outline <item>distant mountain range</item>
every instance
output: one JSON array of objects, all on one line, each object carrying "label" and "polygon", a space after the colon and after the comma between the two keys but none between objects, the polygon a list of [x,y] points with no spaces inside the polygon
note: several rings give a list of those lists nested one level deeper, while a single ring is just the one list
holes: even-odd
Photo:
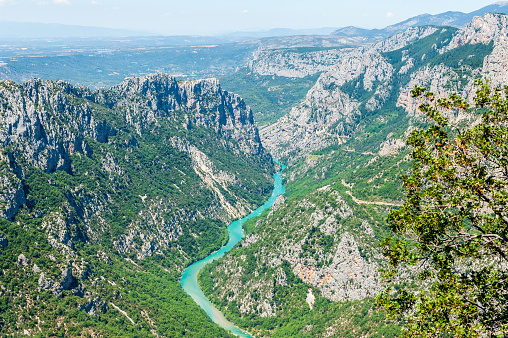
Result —
[{"label": "distant mountain range", "polygon": [[[431,25],[438,26],[450,26],[459,28],[463,28],[466,23],[470,22],[476,16],[482,16],[488,13],[508,13],[508,1],[500,1],[469,13],[465,13],[457,11],[450,11],[434,15],[430,14],[422,14],[408,19],[393,25],[388,26],[382,29],[366,29],[353,26],[349,26],[335,29],[330,27],[311,29],[302,29],[298,30],[281,28],[272,29],[267,31],[247,32],[243,31],[233,33],[226,36],[229,38],[250,38],[255,39],[275,37],[282,37],[302,35],[330,35],[347,38],[362,38],[366,41],[371,42],[379,41],[396,33],[401,32],[411,27]],[[357,41],[351,41],[352,45]]]},{"label": "distant mountain range", "polygon": [[[147,36],[160,36],[153,33],[111,28],[56,24],[21,22],[0,22],[0,38],[5,39],[17,39],[21,38],[25,39],[44,38],[83,38],[124,37]],[[176,39],[176,44],[186,44],[192,41],[193,43],[226,42],[231,42],[249,39],[257,39],[269,37],[279,37],[305,35],[328,35],[338,29],[337,27],[323,27],[325,28],[305,29],[297,29],[277,28],[266,31],[258,31],[254,32],[242,31],[235,32],[224,36],[200,36],[190,35],[170,36]]]},{"label": "distant mountain range", "polygon": [[[221,36],[175,36],[172,42],[176,45],[194,45],[236,42],[244,40],[296,36],[318,36],[329,35],[347,38],[361,38],[368,42],[378,41],[411,27],[430,25],[461,27],[472,20],[473,16],[482,16],[486,13],[508,13],[508,1],[500,1],[472,12],[466,13],[455,11],[450,11],[434,15],[428,14],[419,15],[381,29],[367,29],[351,26],[339,28],[335,27],[328,27],[309,29],[299,29],[277,28],[265,31],[240,31]],[[45,38],[85,38],[157,36],[153,33],[111,28],[54,24],[19,22],[0,22],[0,39],[15,39],[26,38],[30,39]]]},{"label": "distant mountain range", "polygon": [[388,26],[383,29],[364,29],[352,26],[345,27],[338,29],[331,33],[331,35],[346,37],[355,37],[362,36],[369,39],[384,38],[388,37],[396,33],[401,32],[411,27],[431,25],[438,26],[450,26],[460,28],[464,27],[464,25],[472,20],[476,16],[482,16],[488,13],[508,13],[508,1],[501,1],[472,12],[466,13],[455,11],[450,11],[434,15],[428,14],[419,15],[393,25]]},{"label": "distant mountain range", "polygon": [[304,35],[328,35],[337,30],[337,27],[323,27],[325,28],[305,29],[299,29],[277,28],[266,31],[240,31],[229,34],[227,37],[250,38],[256,38],[279,37],[291,36]]}]

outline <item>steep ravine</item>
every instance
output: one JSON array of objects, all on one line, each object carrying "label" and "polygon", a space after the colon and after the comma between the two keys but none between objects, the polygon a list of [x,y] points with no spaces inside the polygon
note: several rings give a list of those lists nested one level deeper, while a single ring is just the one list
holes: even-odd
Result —
[{"label": "steep ravine", "polygon": [[[200,278],[202,288],[211,301],[235,323],[257,336],[276,337],[299,336],[330,337],[363,337],[374,336],[395,337],[400,334],[400,326],[385,319],[382,313],[373,309],[374,296],[385,288],[379,269],[386,265],[379,246],[381,240],[390,235],[385,220],[390,210],[401,205],[404,195],[399,177],[411,169],[411,161],[405,142],[412,131],[425,125],[425,118],[417,112],[419,103],[409,95],[415,85],[427,87],[441,97],[454,92],[468,98],[475,92],[474,81],[481,75],[495,85],[506,83],[506,60],[508,15],[488,14],[483,17],[477,17],[463,29],[448,27],[430,27],[412,28],[374,45],[360,48],[309,52],[272,50],[260,53],[249,69],[258,76],[303,77],[319,73],[319,77],[304,99],[286,115],[262,127],[261,138],[265,147],[288,164],[284,176],[288,199],[280,197],[275,207],[258,219],[245,223],[246,239],[222,259],[207,266]],[[474,115],[450,112],[450,122],[461,127],[476,120]],[[418,287],[418,281],[401,276],[401,280],[413,287]]]},{"label": "steep ravine", "polygon": [[137,78],[129,78],[114,87],[94,91],[84,87],[76,87],[62,81],[54,82],[35,79],[19,84],[9,81],[0,82],[0,233],[0,335],[47,335],[86,336],[228,336],[227,331],[215,325],[181,288],[178,279],[185,266],[217,250],[227,238],[226,224],[249,213],[264,202],[272,190],[275,167],[270,155],[262,146],[251,110],[239,96],[222,89],[217,80],[179,81],[169,75],[155,74]]},{"label": "steep ravine", "polygon": [[181,286],[208,315],[215,323],[241,337],[252,337],[246,333],[225,318],[223,314],[209,301],[199,286],[198,281],[198,276],[203,267],[212,262],[222,257],[244,238],[244,233],[242,227],[245,222],[252,218],[259,216],[265,210],[269,208],[273,205],[280,194],[284,194],[285,190],[282,181],[281,173],[285,166],[281,165],[281,172],[274,174],[274,188],[271,196],[264,204],[248,215],[241,219],[233,222],[228,226],[229,240],[225,246],[203,259],[192,264],[185,269],[180,280]]}]

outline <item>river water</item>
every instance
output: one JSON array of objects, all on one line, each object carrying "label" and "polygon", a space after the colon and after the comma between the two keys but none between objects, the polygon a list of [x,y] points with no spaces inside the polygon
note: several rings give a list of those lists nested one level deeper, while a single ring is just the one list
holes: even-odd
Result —
[{"label": "river water", "polygon": [[[254,217],[258,216],[266,209],[272,206],[277,196],[286,192],[282,183],[281,172],[279,172],[274,175],[274,188],[271,197],[261,206],[250,214],[240,220],[236,220],[228,226],[229,238],[227,244],[215,252],[203,259],[192,264],[185,269],[180,280],[181,285],[185,292],[191,296],[194,300],[208,315],[215,323],[236,335],[242,337],[249,337],[253,337],[240,329],[231,322],[227,320],[221,312],[209,301],[200,288],[197,281],[197,277],[200,270],[206,265],[217,259],[221,258],[237,244],[244,236],[242,226],[244,222]],[[277,162],[282,168],[283,171],[287,167]]]}]

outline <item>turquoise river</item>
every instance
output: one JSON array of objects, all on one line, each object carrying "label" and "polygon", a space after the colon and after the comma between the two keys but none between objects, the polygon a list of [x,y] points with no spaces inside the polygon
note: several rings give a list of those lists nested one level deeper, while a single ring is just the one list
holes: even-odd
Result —
[{"label": "turquoise river", "polygon": [[[277,172],[273,177],[275,181],[273,191],[271,196],[264,204],[242,219],[234,221],[228,226],[229,238],[227,244],[215,252],[203,259],[194,263],[186,268],[183,273],[180,283],[185,292],[191,296],[194,300],[208,315],[212,321],[236,335],[242,337],[250,337],[252,336],[243,331],[226,319],[222,313],[209,301],[200,288],[197,281],[197,277],[200,270],[206,265],[217,259],[221,258],[237,244],[244,236],[242,225],[246,221],[261,214],[266,209],[272,206],[277,196],[286,192],[282,183],[281,172]],[[287,167],[281,164],[283,170]]]}]

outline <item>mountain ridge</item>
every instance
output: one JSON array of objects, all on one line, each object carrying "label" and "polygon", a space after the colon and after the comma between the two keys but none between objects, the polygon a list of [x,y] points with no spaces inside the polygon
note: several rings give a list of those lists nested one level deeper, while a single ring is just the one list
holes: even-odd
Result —
[{"label": "mountain ridge", "polygon": [[[9,81],[0,81],[0,188],[3,192],[0,201],[0,252],[2,268],[0,275],[0,296],[2,301],[0,319],[2,334],[25,332],[36,334],[41,326],[44,332],[60,331],[73,336],[85,334],[90,324],[94,334],[149,335],[155,332],[170,336],[187,334],[229,336],[225,331],[214,326],[203,311],[180,288],[178,277],[185,266],[217,249],[227,238],[226,223],[255,209],[271,191],[274,166],[271,157],[261,145],[251,110],[238,95],[223,90],[216,79],[180,82],[168,75],[154,74],[139,78],[130,78],[112,88],[94,91],[67,83],[35,79],[19,84]],[[114,324],[121,317],[129,320],[123,325]],[[64,328],[56,318],[68,318]],[[67,304],[64,313],[59,310],[62,304]]]},{"label": "mountain ridge", "polygon": [[[457,11],[449,11],[438,14],[421,14],[381,29],[364,29],[351,26],[339,29],[329,34],[341,36],[345,35],[350,36],[363,36],[369,38],[377,37],[380,38],[386,38],[395,33],[403,31],[410,27],[426,26],[430,25],[435,26],[450,26],[458,28],[462,28],[468,23],[472,21],[475,16],[483,16],[487,13],[508,13],[508,2],[500,1],[471,12],[469,13],[465,13]],[[355,34],[347,33],[356,30]]]},{"label": "mountain ridge", "polygon": [[[382,314],[372,308],[373,298],[385,285],[378,269],[387,267],[378,243],[388,235],[385,220],[391,209],[400,205],[404,198],[404,190],[398,178],[411,170],[411,160],[405,142],[413,130],[427,126],[426,118],[418,112],[419,102],[412,98],[411,91],[415,85],[427,88],[439,98],[455,93],[471,101],[474,97],[476,80],[482,77],[489,80],[492,87],[505,84],[508,79],[506,55],[508,22],[508,15],[487,13],[482,17],[477,16],[462,29],[430,26],[411,27],[371,46],[317,51],[278,50],[262,52],[249,69],[253,73],[293,80],[315,73],[320,75],[305,97],[285,115],[261,127],[261,139],[273,155],[288,164],[284,176],[287,195],[273,209],[245,226],[247,240],[211,266],[199,277],[206,294],[236,324],[260,336],[279,337],[305,335],[319,337],[348,336],[374,336],[395,337],[401,334],[400,324],[382,318]],[[466,128],[480,120],[480,113],[445,111],[450,124],[457,128]],[[394,277],[394,283],[406,288],[425,288],[413,276],[415,271],[409,270]]]}]

